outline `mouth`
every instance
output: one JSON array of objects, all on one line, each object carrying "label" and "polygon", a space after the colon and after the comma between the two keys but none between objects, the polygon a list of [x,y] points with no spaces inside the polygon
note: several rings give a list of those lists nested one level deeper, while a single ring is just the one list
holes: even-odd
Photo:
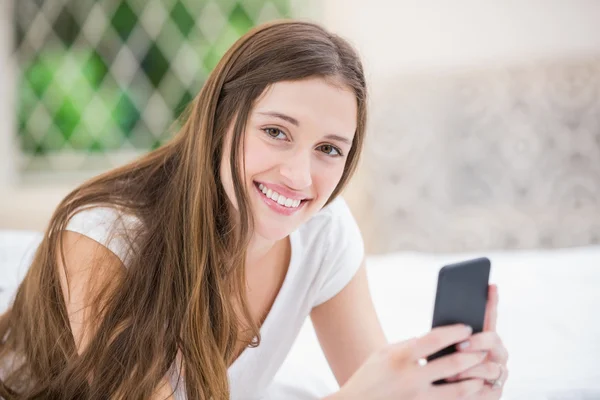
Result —
[{"label": "mouth", "polygon": [[304,199],[290,199],[268,188],[262,183],[254,181],[253,183],[258,195],[259,195],[265,204],[272,210],[280,214],[288,216],[296,213],[304,207],[311,199],[308,198]]}]

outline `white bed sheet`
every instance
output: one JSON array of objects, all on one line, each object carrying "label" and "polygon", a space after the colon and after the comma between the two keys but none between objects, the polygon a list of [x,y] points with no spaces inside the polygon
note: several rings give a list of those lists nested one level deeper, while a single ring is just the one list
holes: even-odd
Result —
[{"label": "white bed sheet", "polygon": [[[600,399],[600,246],[547,251],[502,252],[473,254],[433,255],[410,253],[397,253],[381,256],[370,256],[367,261],[369,278],[374,301],[386,334],[391,341],[398,341],[427,332],[430,326],[438,268],[447,263],[484,255],[492,260],[492,282],[498,283],[500,298],[498,330],[510,352],[509,368],[511,376],[505,390],[505,399],[549,400],[568,399]],[[335,380],[320,349],[311,324],[308,320],[278,375],[267,399],[314,399],[336,390]],[[24,275],[40,235],[28,232],[0,231],[0,312],[8,305],[18,284]]]},{"label": "white bed sheet", "polygon": [[[549,400],[568,399],[600,399],[600,246],[546,251],[503,252],[472,254],[432,255],[412,253],[397,253],[367,258],[370,285],[376,307],[385,331],[390,341],[398,341],[427,332],[430,328],[438,270],[446,263],[487,255],[492,261],[491,281],[498,284],[500,297],[498,329],[510,353],[509,367],[511,374],[503,399]],[[286,362],[278,373],[276,385],[272,388],[271,399],[286,398],[288,393],[303,392],[298,398],[314,398],[335,388],[335,380],[320,349],[311,324],[307,321]],[[312,386],[298,389],[298,382],[311,382]]]}]

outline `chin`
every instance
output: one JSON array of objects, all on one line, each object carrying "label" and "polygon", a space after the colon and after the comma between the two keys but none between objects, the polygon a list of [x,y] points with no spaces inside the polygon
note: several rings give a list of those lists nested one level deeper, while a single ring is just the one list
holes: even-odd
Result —
[{"label": "chin", "polygon": [[272,241],[277,241],[283,239],[289,235],[293,230],[288,227],[280,226],[277,227],[272,224],[263,224],[259,222],[261,221],[256,221],[256,229],[255,231],[257,235],[267,240]]}]

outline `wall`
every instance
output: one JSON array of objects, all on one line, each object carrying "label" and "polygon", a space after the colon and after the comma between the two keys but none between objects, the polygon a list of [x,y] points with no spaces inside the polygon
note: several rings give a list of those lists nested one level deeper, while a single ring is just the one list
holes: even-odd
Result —
[{"label": "wall", "polygon": [[[376,94],[384,89],[383,78],[387,76],[428,72],[444,73],[459,69],[515,63],[537,59],[550,59],[595,54],[600,48],[600,2],[593,0],[561,0],[495,1],[457,0],[452,2],[425,0],[418,1],[348,0],[327,0],[322,2],[312,1],[310,10],[323,7],[322,21],[327,27],[351,40],[363,55],[372,92]],[[0,228],[21,228],[42,229],[57,203],[80,179],[68,179],[62,183],[36,183],[34,178],[24,179],[16,174],[16,157],[13,148],[14,125],[12,91],[14,75],[8,62],[11,39],[9,0],[0,0],[3,10],[0,14],[0,67],[5,73],[0,74]],[[357,214],[363,214],[360,174],[346,195]],[[319,13],[313,11],[310,16],[315,18]]]},{"label": "wall", "polygon": [[[18,173],[19,153],[15,138],[14,95],[16,71],[10,57],[13,37],[12,26],[12,2],[17,0],[0,0],[0,161],[0,229],[29,229],[42,230],[45,226],[55,208],[62,198],[77,185],[94,174],[75,171],[69,173],[37,175],[31,174],[24,175]],[[290,0],[294,16],[298,15],[302,18],[315,19],[322,12],[320,0]]]},{"label": "wall", "polygon": [[371,112],[364,163],[350,199],[370,252],[385,252],[397,250],[460,251],[500,248],[561,247],[594,244],[600,241],[600,156],[600,136],[598,129],[600,104],[600,2],[592,1],[419,1],[372,1],[368,3],[352,0],[327,2],[327,26],[353,41],[364,57],[371,89]]},{"label": "wall", "polygon": [[73,187],[80,179],[59,178],[53,182],[44,182],[34,177],[23,177],[18,174],[19,153],[17,141],[15,135],[15,87],[16,67],[11,57],[13,36],[12,25],[12,2],[8,0],[0,0],[0,139],[0,229],[10,228],[42,230],[50,217],[57,204]]},{"label": "wall", "polygon": [[331,29],[352,40],[360,50],[370,71],[373,76],[430,71],[444,71],[463,67],[487,65],[597,53],[600,48],[600,2],[593,0],[504,0],[457,0],[453,1],[433,0],[327,0],[325,4],[324,23]]}]

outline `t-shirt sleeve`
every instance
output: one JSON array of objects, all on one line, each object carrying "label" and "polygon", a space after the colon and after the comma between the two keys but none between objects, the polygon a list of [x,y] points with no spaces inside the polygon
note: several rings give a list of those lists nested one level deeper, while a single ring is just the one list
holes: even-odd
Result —
[{"label": "t-shirt sleeve", "polygon": [[66,229],[67,230],[79,233],[92,239],[109,249],[122,261],[124,265],[128,265],[128,260],[132,255],[133,247],[128,237],[128,232],[138,220],[134,217],[120,213],[118,210],[108,207],[93,207],[79,211],[71,217],[67,224]]},{"label": "t-shirt sleeve", "polygon": [[332,298],[342,290],[353,278],[361,265],[364,258],[364,244],[360,230],[351,212],[344,199],[339,197],[330,204],[331,210],[331,218],[327,247],[324,257],[324,262],[319,272],[322,278],[317,280],[320,284],[313,307],[317,306]]}]

